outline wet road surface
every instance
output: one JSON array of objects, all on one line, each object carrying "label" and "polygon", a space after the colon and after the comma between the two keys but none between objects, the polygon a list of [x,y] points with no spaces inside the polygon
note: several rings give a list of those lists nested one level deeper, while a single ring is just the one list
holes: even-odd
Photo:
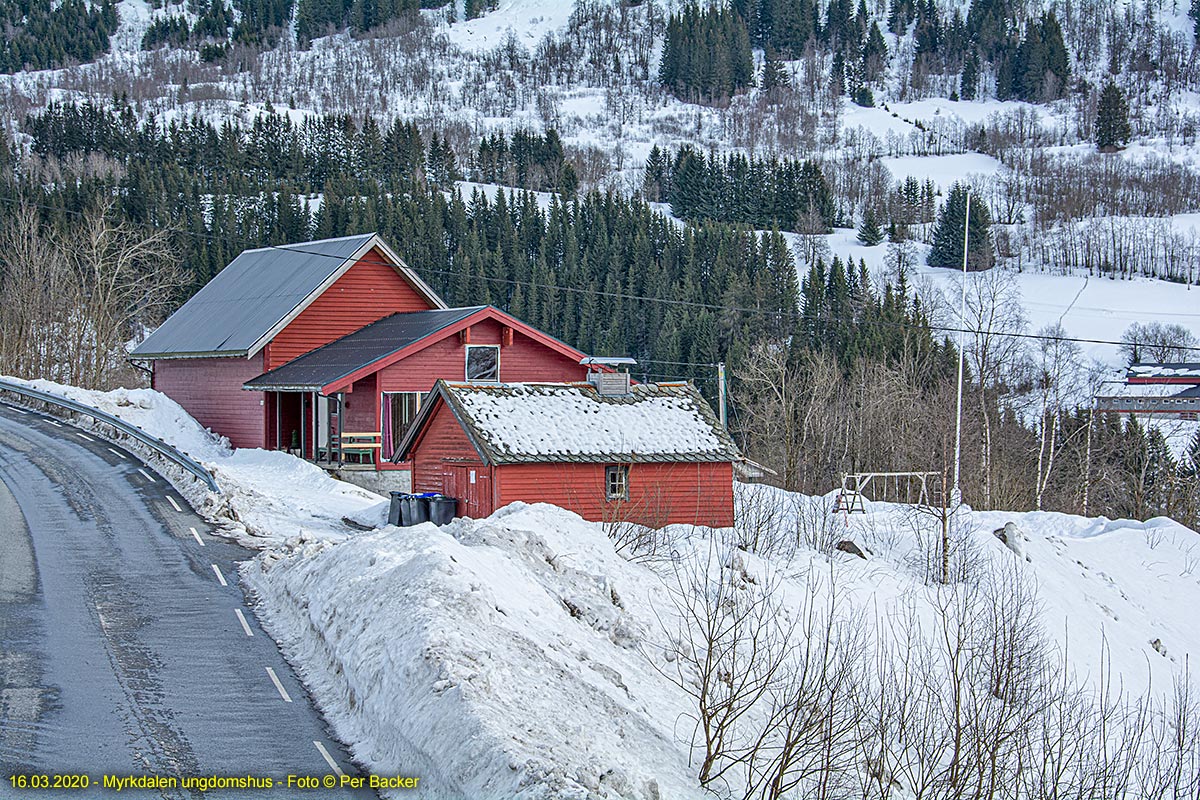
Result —
[{"label": "wet road surface", "polygon": [[169,484],[133,454],[53,418],[0,404],[0,798],[44,797],[48,792],[12,786],[9,775],[87,775],[90,787],[53,794],[74,797],[115,797],[116,791],[102,786],[103,775],[146,775],[178,777],[247,776],[273,779],[276,788],[199,791],[177,787],[121,791],[121,797],[226,800],[269,797],[374,798],[367,790],[292,790],[286,784],[288,775],[317,777],[361,774],[331,733],[273,642],[257,624],[237,579],[237,565],[253,553],[214,534]]}]

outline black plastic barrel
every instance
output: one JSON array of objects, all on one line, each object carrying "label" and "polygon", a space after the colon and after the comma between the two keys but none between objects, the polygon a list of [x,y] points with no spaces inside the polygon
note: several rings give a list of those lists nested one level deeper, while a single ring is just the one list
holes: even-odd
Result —
[{"label": "black plastic barrel", "polygon": [[426,494],[413,495],[409,494],[403,499],[401,505],[402,526],[410,526],[429,521],[430,517],[429,499],[431,495]]},{"label": "black plastic barrel", "polygon": [[388,516],[388,525],[399,526],[402,524],[402,503],[404,498],[408,496],[408,493],[397,491],[390,491],[391,499]]},{"label": "black plastic barrel", "polygon": [[450,523],[454,518],[458,501],[454,498],[439,495],[429,499],[430,513],[430,520],[433,524],[441,526]]}]

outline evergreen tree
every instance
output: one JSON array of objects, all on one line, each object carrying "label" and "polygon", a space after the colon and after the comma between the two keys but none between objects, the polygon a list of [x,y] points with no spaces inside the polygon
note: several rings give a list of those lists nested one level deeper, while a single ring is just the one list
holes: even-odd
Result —
[{"label": "evergreen tree", "polygon": [[886,65],[888,56],[888,48],[877,23],[871,22],[862,49],[862,71],[864,82],[874,82],[880,78]]},{"label": "evergreen tree", "polygon": [[927,262],[930,266],[957,269],[963,269],[963,250],[964,228],[969,226],[967,271],[979,271],[989,269],[995,264],[995,258],[990,233],[990,214],[985,204],[973,195],[970,199],[970,218],[968,226],[965,219],[967,208],[967,187],[957,182],[952,188],[935,225],[933,244]]},{"label": "evergreen tree", "polygon": [[649,202],[661,202],[665,199],[668,189],[668,167],[666,158],[661,149],[655,144],[649,155],[644,172],[642,194]]},{"label": "evergreen tree", "polygon": [[750,86],[753,80],[753,64],[750,40],[745,25],[732,8],[715,7],[702,10],[693,3],[683,9],[682,13],[672,15],[667,25],[666,38],[659,68],[659,82],[682,100],[689,102],[719,103]]},{"label": "evergreen tree", "polygon": [[858,229],[858,241],[865,246],[875,246],[879,244],[883,241],[884,235],[879,226],[874,210],[868,205],[863,214],[862,220]]},{"label": "evergreen tree", "polygon": [[977,51],[972,48],[965,59],[960,79],[959,95],[964,100],[975,100],[978,86],[980,64]]},{"label": "evergreen tree", "polygon": [[1193,20],[1194,32],[1197,40],[1200,40],[1200,0],[1191,0],[1188,16]]},{"label": "evergreen tree", "polygon": [[777,57],[777,52],[768,44],[764,52],[764,59],[762,73],[760,80],[760,88],[765,92],[769,93],[776,89],[787,87],[790,82],[787,74]]},{"label": "evergreen tree", "polygon": [[898,36],[903,35],[912,21],[915,15],[914,0],[891,0],[889,8],[888,21],[888,28],[890,32]]},{"label": "evergreen tree", "polygon": [[1098,105],[1095,126],[1095,139],[1098,151],[1108,153],[1115,152],[1127,144],[1131,137],[1131,129],[1128,117],[1128,106],[1123,93],[1111,79],[1103,88]]}]

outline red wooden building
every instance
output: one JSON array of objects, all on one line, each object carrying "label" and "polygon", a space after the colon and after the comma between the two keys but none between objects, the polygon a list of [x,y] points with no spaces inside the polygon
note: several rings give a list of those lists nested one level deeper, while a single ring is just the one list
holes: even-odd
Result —
[{"label": "red wooden building", "polygon": [[653,384],[629,386],[611,393],[589,383],[523,384],[485,384],[439,381],[393,457],[412,461],[414,490],[440,492],[459,499],[458,515],[480,518],[511,502],[550,502],[594,521],[630,521],[655,527],[675,523],[724,527],[733,525],[733,464],[742,458],[706,402],[691,384]]},{"label": "red wooden building", "polygon": [[[394,463],[391,457],[436,379],[493,383],[504,381],[575,381],[585,379],[584,354],[491,306],[450,308],[375,234],[244,251],[133,351],[133,357],[153,362],[152,386],[176,400],[201,423],[228,438],[234,446],[285,449],[319,463],[357,470],[409,470],[406,463]],[[406,488],[403,482],[374,488]]]}]

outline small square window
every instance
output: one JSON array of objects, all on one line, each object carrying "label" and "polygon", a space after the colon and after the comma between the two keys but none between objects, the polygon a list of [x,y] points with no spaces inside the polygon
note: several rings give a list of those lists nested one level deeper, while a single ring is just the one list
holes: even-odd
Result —
[{"label": "small square window", "polygon": [[611,500],[628,500],[629,496],[628,489],[629,469],[627,465],[614,465],[605,467],[606,499]]},{"label": "small square window", "polygon": [[499,382],[499,362],[500,350],[499,346],[488,345],[484,346],[466,346],[466,381]]}]

